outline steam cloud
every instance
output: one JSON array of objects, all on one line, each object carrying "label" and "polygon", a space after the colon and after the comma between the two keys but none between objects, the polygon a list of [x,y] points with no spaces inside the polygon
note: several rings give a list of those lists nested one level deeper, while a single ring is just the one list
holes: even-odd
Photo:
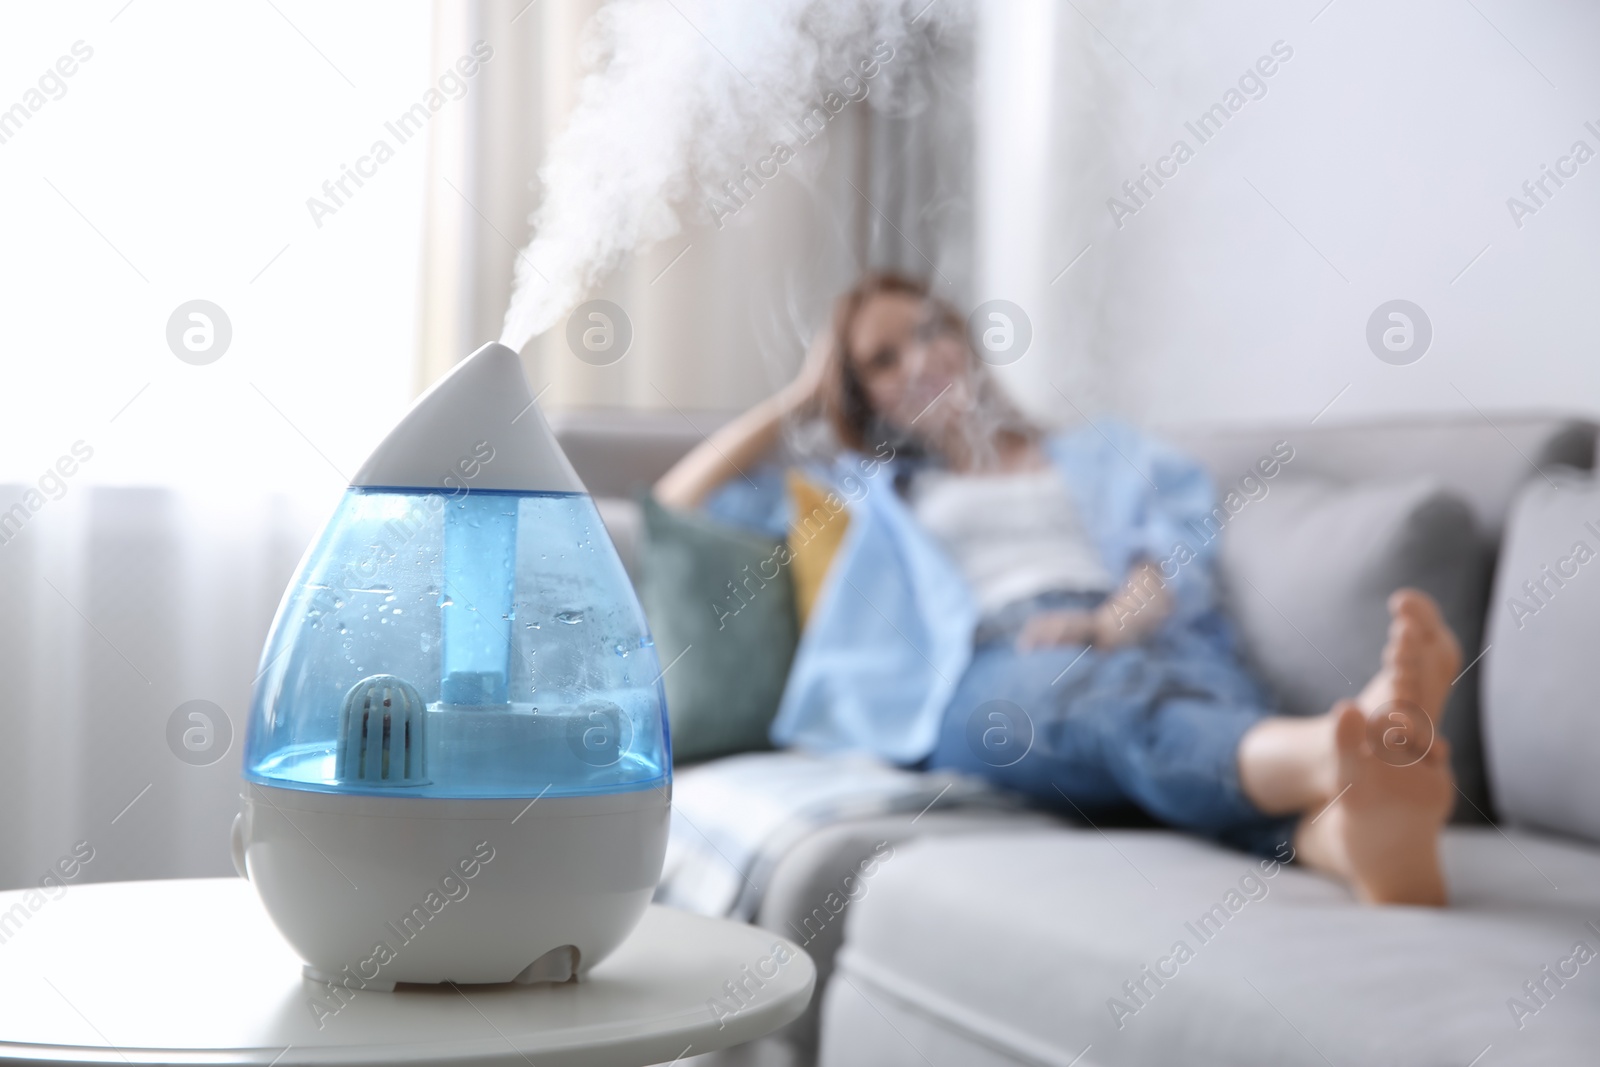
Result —
[{"label": "steam cloud", "polygon": [[[896,46],[935,21],[948,23],[965,17],[965,0],[613,0],[599,11],[590,30],[590,72],[583,80],[567,128],[553,141],[540,174],[545,194],[532,220],[535,236],[517,262],[515,286],[501,341],[516,350],[552,326],[631,251],[641,250],[681,231],[683,208],[700,203],[697,193],[737,173],[788,135],[780,129],[825,87],[871,52],[875,41],[887,41]],[[889,89],[894,73],[887,71],[877,79],[878,91]]]}]

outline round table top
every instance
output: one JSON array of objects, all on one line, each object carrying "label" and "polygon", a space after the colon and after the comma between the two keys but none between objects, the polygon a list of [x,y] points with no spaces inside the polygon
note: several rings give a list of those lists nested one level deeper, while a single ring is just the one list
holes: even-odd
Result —
[{"label": "round table top", "polygon": [[[292,1065],[297,1064],[467,1064],[484,1067],[645,1065],[721,1049],[765,1035],[797,1017],[809,1002],[815,980],[814,964],[796,944],[759,928],[652,905],[629,939],[577,984],[403,987],[392,993],[356,990],[329,1015],[326,988],[302,979],[300,960],[277,932],[249,884],[239,878],[90,884],[52,891],[0,892],[0,1063]],[[729,982],[744,983],[737,1000]]]}]

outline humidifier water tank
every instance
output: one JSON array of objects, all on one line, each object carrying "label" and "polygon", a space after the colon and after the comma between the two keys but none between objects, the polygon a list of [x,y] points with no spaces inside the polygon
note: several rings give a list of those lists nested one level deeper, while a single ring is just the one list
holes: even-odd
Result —
[{"label": "humidifier water tank", "polygon": [[471,355],[418,401],[360,471],[292,579],[269,634],[254,695],[245,750],[243,807],[234,827],[234,859],[314,978],[361,988],[390,989],[394,983],[545,981],[577,977],[618,946],[642,915],[662,868],[670,802],[670,757],[660,665],[632,587],[594,506],[548,429],[513,351],[494,343]]}]

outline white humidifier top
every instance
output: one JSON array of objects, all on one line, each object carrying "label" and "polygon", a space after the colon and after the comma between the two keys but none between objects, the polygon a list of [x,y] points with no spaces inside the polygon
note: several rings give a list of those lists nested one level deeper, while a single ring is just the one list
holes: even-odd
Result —
[{"label": "white humidifier top", "polygon": [[473,490],[585,492],[585,488],[557,443],[530,390],[516,351],[492,342],[474,352],[431,386],[375,449],[352,480],[352,487],[375,488],[449,489],[462,481],[461,463],[486,441],[494,448],[494,462],[484,465],[466,487]]}]

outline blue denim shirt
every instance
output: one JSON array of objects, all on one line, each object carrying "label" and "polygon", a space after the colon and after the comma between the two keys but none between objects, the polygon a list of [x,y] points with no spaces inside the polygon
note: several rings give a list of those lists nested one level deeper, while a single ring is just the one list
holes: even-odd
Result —
[{"label": "blue denim shirt", "polygon": [[[978,610],[957,565],[914,519],[893,485],[900,460],[881,463],[848,453],[823,472],[850,509],[850,524],[807,623],[770,733],[774,744],[825,751],[864,750],[896,763],[913,763],[927,756],[936,744],[944,711],[972,655]],[[1086,531],[1110,573],[1120,581],[1141,558],[1158,564],[1175,608],[1161,626],[1221,649],[1232,647],[1231,631],[1217,609],[1213,562],[1215,541],[1204,532],[1216,500],[1209,477],[1194,461],[1117,420],[1104,420],[1049,438],[1045,449],[1066,483]],[[788,520],[780,474],[772,472],[751,483],[734,482],[707,504],[709,511],[730,519],[781,532]]]}]

